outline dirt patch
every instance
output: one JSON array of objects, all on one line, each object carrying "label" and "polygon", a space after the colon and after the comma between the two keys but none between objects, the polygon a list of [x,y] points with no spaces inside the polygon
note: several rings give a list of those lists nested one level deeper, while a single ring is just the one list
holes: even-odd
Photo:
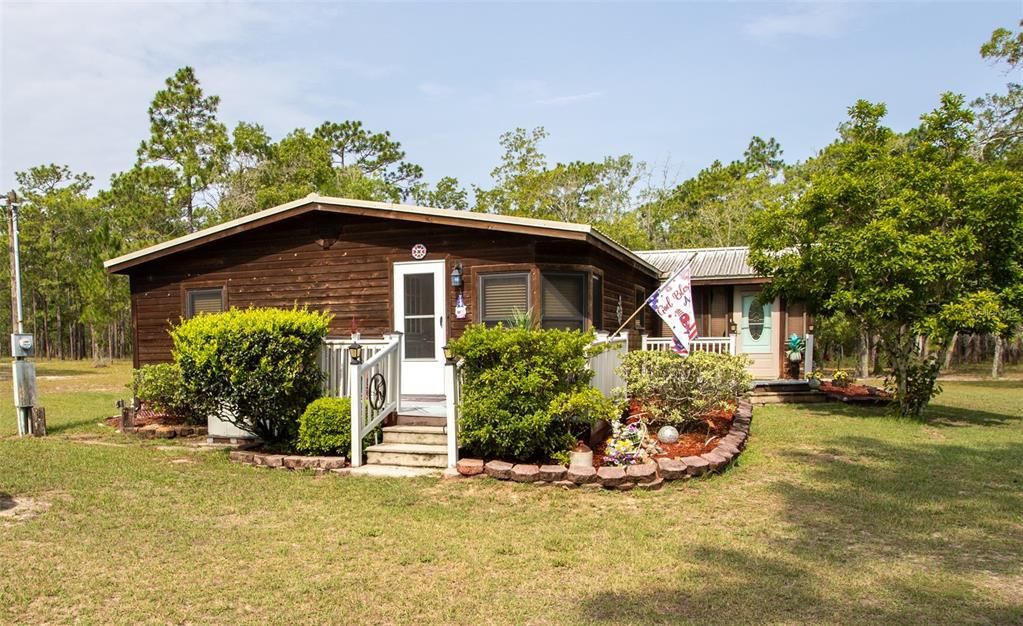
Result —
[{"label": "dirt patch", "polygon": [[0,493],[0,524],[7,525],[14,523],[28,521],[47,511],[50,507],[50,500],[44,497],[30,497],[22,496],[14,497],[7,494]]}]

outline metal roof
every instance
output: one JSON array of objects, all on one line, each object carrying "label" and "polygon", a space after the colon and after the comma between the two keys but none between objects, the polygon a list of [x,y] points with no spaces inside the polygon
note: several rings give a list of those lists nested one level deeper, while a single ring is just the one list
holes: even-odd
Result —
[{"label": "metal roof", "polygon": [[659,269],[643,258],[597,230],[590,225],[465,211],[323,196],[313,193],[304,198],[270,208],[136,251],[104,262],[104,267],[111,272],[117,272],[128,267],[196,246],[208,239],[233,234],[252,227],[255,223],[278,215],[310,208],[347,207],[366,209],[381,216],[401,218],[405,216],[429,221],[430,217],[456,220],[466,226],[497,230],[531,229],[549,236],[572,238],[572,233],[592,238],[610,248],[619,255],[634,262],[650,274],[656,274]]},{"label": "metal roof", "polygon": [[689,264],[694,280],[734,279],[743,278],[762,278],[748,263],[749,247],[734,247],[702,248],[636,251],[636,254],[659,269],[665,277],[670,276]]}]

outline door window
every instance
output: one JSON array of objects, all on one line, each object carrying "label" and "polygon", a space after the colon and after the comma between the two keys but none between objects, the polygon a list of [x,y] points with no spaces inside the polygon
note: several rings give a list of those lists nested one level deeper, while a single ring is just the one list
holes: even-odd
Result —
[{"label": "door window", "polygon": [[405,358],[412,359],[434,359],[436,352],[436,335],[437,325],[434,298],[434,273],[424,273],[422,274],[405,274],[404,279],[404,336]]}]

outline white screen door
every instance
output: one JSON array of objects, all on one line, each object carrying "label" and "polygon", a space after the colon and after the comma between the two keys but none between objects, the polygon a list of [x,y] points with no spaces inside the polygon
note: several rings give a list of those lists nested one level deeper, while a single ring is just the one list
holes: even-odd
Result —
[{"label": "white screen door", "polygon": [[446,340],[445,297],[445,261],[440,261],[394,263],[394,329],[402,333],[401,393],[408,395],[442,395],[444,391],[444,364],[443,347]]}]

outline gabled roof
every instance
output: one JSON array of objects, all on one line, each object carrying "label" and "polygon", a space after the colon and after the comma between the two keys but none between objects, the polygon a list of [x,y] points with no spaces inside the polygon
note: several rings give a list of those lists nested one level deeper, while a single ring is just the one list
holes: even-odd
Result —
[{"label": "gabled roof", "polygon": [[663,277],[669,277],[687,265],[690,266],[693,280],[706,281],[749,279],[763,280],[765,278],[748,264],[749,247],[735,247],[702,248],[638,251],[636,254],[661,270]]},{"label": "gabled roof", "polygon": [[572,240],[587,241],[626,261],[653,276],[659,276],[660,270],[636,254],[595,229],[591,225],[465,211],[322,196],[311,194],[304,198],[248,215],[106,261],[103,266],[111,273],[123,272],[135,266],[255,228],[313,211],[343,213],[507,232],[512,232]]}]

